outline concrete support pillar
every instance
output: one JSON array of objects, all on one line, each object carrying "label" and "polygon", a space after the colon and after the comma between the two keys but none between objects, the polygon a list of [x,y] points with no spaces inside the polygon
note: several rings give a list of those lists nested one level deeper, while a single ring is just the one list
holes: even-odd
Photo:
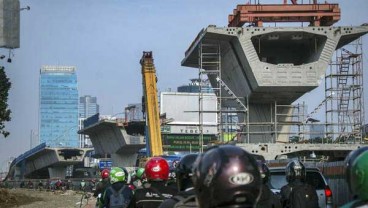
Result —
[{"label": "concrete support pillar", "polygon": [[22,179],[21,174],[21,167],[17,166],[15,168],[13,179],[16,180],[21,180]]},{"label": "concrete support pillar", "polygon": [[113,162],[113,166],[122,167],[127,167],[125,168],[131,167],[135,167],[136,163],[137,155],[137,153],[121,153],[117,154],[113,154],[112,153],[111,158]]},{"label": "concrete support pillar", "polygon": [[56,178],[65,179],[66,173],[66,167],[60,166],[62,167],[52,167],[48,168],[50,178]]},{"label": "concrete support pillar", "polygon": [[19,179],[23,180],[24,178],[26,167],[26,160],[22,160],[20,164],[20,170]]}]

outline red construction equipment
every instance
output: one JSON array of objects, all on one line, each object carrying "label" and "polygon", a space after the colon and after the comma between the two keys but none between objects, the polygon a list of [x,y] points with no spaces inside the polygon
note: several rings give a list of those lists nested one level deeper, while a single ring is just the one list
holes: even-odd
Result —
[{"label": "red construction equipment", "polygon": [[247,23],[253,24],[255,26],[262,27],[263,22],[309,22],[311,26],[330,26],[340,20],[341,12],[338,4],[327,4],[329,3],[318,4],[316,0],[313,0],[313,4],[297,4],[297,0],[291,0],[292,4],[287,4],[285,0],[284,0],[284,4],[253,4],[237,5],[236,9],[233,10],[233,14],[229,15],[228,21],[229,21],[228,27],[240,27]]}]

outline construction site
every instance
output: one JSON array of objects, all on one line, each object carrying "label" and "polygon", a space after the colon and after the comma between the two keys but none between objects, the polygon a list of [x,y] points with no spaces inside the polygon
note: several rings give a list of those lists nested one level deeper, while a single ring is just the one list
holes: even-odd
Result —
[{"label": "construction site", "polygon": [[[179,149],[185,152],[204,152],[210,145],[225,144],[233,144],[241,147],[255,155],[260,155],[271,166],[282,166],[290,159],[297,158],[312,167],[318,167],[325,176],[330,178],[328,183],[334,195],[333,204],[340,205],[351,199],[344,177],[344,159],[348,153],[368,144],[368,128],[365,122],[364,95],[363,36],[368,33],[368,24],[353,26],[333,26],[341,19],[341,10],[338,3],[321,3],[316,0],[303,1],[285,0],[279,4],[263,4],[259,0],[237,5],[228,17],[227,27],[211,25],[199,31],[197,35],[193,34],[193,39],[184,53],[181,65],[198,71],[198,76],[195,80],[199,88],[198,93],[194,95],[166,92],[159,97],[156,84],[157,80],[152,51],[144,51],[140,61],[142,77],[143,97],[140,110],[145,112],[144,120],[128,120],[138,111],[136,106],[125,107],[125,119],[100,119],[99,115],[88,118],[82,129],[77,133],[89,136],[94,148],[50,148],[44,143],[15,159],[10,165],[9,178],[37,177],[41,176],[66,178],[66,169],[78,166],[91,167],[85,159],[94,157],[107,164],[124,167],[137,167],[147,160],[140,161],[140,151],[146,146],[145,156],[168,156],[170,145],[172,152]],[[314,98],[318,105],[309,107],[305,102],[299,103],[299,99],[308,93],[323,86],[324,96]],[[80,177],[72,182],[79,182]]]}]

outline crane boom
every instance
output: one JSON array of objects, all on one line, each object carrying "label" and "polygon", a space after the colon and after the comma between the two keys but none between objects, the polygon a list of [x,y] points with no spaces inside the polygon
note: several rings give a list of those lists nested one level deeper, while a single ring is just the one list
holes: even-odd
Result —
[{"label": "crane boom", "polygon": [[152,56],[152,52],[143,52],[143,55],[140,61],[142,68],[143,88],[145,101],[146,123],[148,131],[148,136],[146,136],[146,143],[148,143],[147,148],[147,154],[149,157],[154,156],[159,156],[163,155],[162,141],[161,136],[160,122],[157,91],[157,86],[156,84],[157,80],[156,75],[156,71],[154,65]]}]

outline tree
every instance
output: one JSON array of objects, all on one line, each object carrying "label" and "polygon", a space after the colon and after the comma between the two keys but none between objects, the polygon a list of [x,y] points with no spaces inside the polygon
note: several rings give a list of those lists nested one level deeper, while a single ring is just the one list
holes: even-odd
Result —
[{"label": "tree", "polygon": [[12,110],[8,109],[7,99],[8,101],[8,93],[11,86],[11,84],[8,77],[7,77],[5,72],[4,67],[1,66],[0,69],[0,134],[1,134],[5,137],[6,137],[10,134],[9,132],[5,130],[5,122],[7,122],[11,120],[10,113],[11,115],[11,111]]}]

